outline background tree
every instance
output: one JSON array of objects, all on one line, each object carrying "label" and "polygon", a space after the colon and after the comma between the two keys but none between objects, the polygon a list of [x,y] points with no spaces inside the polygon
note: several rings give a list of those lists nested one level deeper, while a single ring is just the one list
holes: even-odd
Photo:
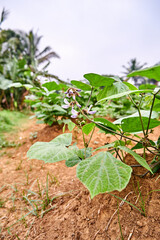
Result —
[{"label": "background tree", "polygon": [[[125,72],[123,72],[125,75],[126,76],[130,73],[134,71],[136,71],[141,69],[148,63],[141,64],[138,62],[136,58],[131,59],[128,63],[127,62],[128,66],[123,65],[122,67],[125,69]],[[146,82],[145,78],[137,76],[133,77],[132,78],[133,82],[135,86],[138,86],[142,84],[145,84]]]},{"label": "background tree", "polygon": [[[39,76],[46,76],[47,72],[47,68],[50,63],[51,58],[55,57],[59,58],[58,54],[52,50],[50,46],[45,47],[41,52],[39,49],[39,47],[42,36],[39,36],[31,30],[29,33],[19,30],[15,31],[11,29],[3,30],[5,29],[0,28],[0,102],[1,107],[8,108],[22,108],[24,97],[28,91],[28,86],[40,86]],[[9,12],[3,9],[1,14],[0,21],[0,27],[4,21],[7,17]],[[50,76],[59,80],[57,76],[51,74]],[[39,70],[39,64],[43,65],[41,70]]]}]

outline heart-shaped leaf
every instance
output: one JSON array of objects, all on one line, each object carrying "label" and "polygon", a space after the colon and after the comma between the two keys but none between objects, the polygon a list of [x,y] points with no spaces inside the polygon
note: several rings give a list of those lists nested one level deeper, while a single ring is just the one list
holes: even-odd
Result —
[{"label": "heart-shaped leaf", "polygon": [[91,90],[91,86],[87,84],[80,81],[73,80],[70,82],[78,88],[83,90],[90,91]]},{"label": "heart-shaped leaf", "polygon": [[33,159],[44,160],[47,164],[47,162],[50,163],[66,160],[72,157],[74,153],[73,149],[68,148],[65,146],[69,146],[71,143],[72,139],[72,135],[71,133],[68,133],[60,135],[51,141],[49,142],[37,142],[31,146],[28,152],[27,153],[27,157],[31,158],[29,159]]},{"label": "heart-shaped leaf", "polygon": [[115,80],[114,78],[110,77],[101,76],[101,75],[93,73],[87,73],[89,74],[85,74],[84,77],[85,78],[90,82],[91,86],[97,87],[104,86],[110,86]]},{"label": "heart-shaped leaf", "polygon": [[[121,125],[123,131],[126,132],[132,133],[133,132],[139,132],[143,130],[142,128],[141,121],[139,117],[129,117],[131,118],[126,118],[122,120]],[[151,129],[160,125],[160,121],[159,121],[155,119],[150,119],[149,129]],[[142,119],[144,130],[146,130],[148,125],[149,118],[145,117],[142,117]]]},{"label": "heart-shaped leaf", "polygon": [[100,193],[110,192],[116,190],[120,191],[124,189],[128,183],[130,179],[132,170],[132,168],[114,157],[113,156],[113,155],[107,152],[101,152],[96,155],[92,157],[85,160],[81,161],[77,167],[77,176],[83,184],[87,187],[90,192],[92,198],[96,195]]}]

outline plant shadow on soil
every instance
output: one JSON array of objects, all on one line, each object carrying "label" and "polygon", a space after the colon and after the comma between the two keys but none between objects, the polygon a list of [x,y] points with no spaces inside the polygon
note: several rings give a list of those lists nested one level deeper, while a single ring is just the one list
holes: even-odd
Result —
[{"label": "plant shadow on soil", "polygon": [[[44,164],[43,161],[33,160],[27,160],[26,153],[31,145],[37,141],[49,141],[62,133],[62,127],[58,125],[54,125],[50,127],[43,125],[36,125],[33,119],[22,127],[20,132],[9,136],[9,140],[23,143],[19,147],[3,149],[0,152],[0,239],[4,240],[13,239],[49,240],[53,239],[78,240],[105,240],[110,239],[112,240],[121,239],[119,224],[120,223],[124,239],[141,240],[160,240],[160,210],[159,206],[160,192],[154,190],[159,189],[160,178],[158,173],[153,176],[147,175],[142,179],[133,174],[128,187],[121,192],[115,191],[113,194],[127,200],[140,209],[145,208],[146,216],[144,216],[134,208],[125,202],[119,206],[119,217],[120,221],[118,221],[117,206],[121,201],[110,195],[106,193],[98,195],[91,200],[88,191],[76,177],[76,167],[71,168],[67,168],[64,161],[52,164]],[[113,136],[101,134],[97,131],[91,142],[91,147],[96,148],[112,140]],[[77,142],[79,148],[83,148],[81,133],[76,130],[73,133],[73,142]],[[126,155],[126,162],[130,164],[135,164],[134,160],[130,155]],[[155,134],[160,135],[160,128],[156,128]],[[133,171],[139,174],[140,170],[137,168]],[[145,201],[145,206],[142,202]]]}]

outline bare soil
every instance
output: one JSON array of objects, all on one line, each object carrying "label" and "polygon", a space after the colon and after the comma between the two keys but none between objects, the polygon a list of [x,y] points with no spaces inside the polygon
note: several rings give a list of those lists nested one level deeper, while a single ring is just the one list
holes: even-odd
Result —
[{"label": "bare soil", "polygon": [[[28,160],[26,154],[30,146],[37,141],[49,141],[62,133],[62,126],[56,125],[51,127],[44,125],[36,125],[34,120],[30,120],[24,125],[19,127],[18,133],[14,132],[8,136],[9,140],[22,144],[14,148],[8,148],[0,151],[0,240],[14,239],[27,240],[87,240],[114,240],[122,239],[121,234],[121,230],[125,240],[160,240],[160,192],[155,190],[160,189],[160,183],[159,172],[152,177],[148,173],[144,178],[140,178],[133,174],[129,184],[122,192],[114,192],[113,194],[129,201],[142,211],[145,210],[146,217],[133,207],[125,202],[121,201],[107,193],[99,195],[91,199],[88,191],[76,177],[76,167],[71,168],[67,168],[64,161],[53,164],[46,164],[42,161],[36,160]],[[114,136],[102,134],[97,131],[91,142],[91,147],[96,148],[113,140]],[[73,133],[73,142],[77,142],[81,149],[83,145],[81,133],[76,130]],[[157,128],[151,136],[154,141],[160,134],[160,128]],[[126,155],[126,162],[130,164],[135,164],[134,160],[130,155]],[[134,173],[138,174],[142,171],[135,167]],[[146,159],[150,159],[149,153]]]}]

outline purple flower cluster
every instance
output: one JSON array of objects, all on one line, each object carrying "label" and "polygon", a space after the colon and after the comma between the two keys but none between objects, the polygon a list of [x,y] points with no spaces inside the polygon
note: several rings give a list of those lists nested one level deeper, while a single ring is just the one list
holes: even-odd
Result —
[{"label": "purple flower cluster", "polygon": [[[81,106],[76,99],[77,96],[80,97],[82,96],[78,93],[82,91],[81,90],[76,88],[69,88],[65,93],[68,98],[71,98],[72,96],[73,100],[74,101],[68,102],[68,101],[65,97],[64,102],[66,104],[61,106],[65,109],[69,109],[67,108],[72,107],[71,114],[72,112],[71,118],[77,118],[80,113],[81,112],[76,111],[74,108],[76,105],[79,108],[81,108]],[[82,112],[84,112],[86,114],[94,114],[97,112],[95,111],[91,111],[89,110],[93,107],[92,106],[91,104],[90,107],[87,109],[83,109]]]}]

